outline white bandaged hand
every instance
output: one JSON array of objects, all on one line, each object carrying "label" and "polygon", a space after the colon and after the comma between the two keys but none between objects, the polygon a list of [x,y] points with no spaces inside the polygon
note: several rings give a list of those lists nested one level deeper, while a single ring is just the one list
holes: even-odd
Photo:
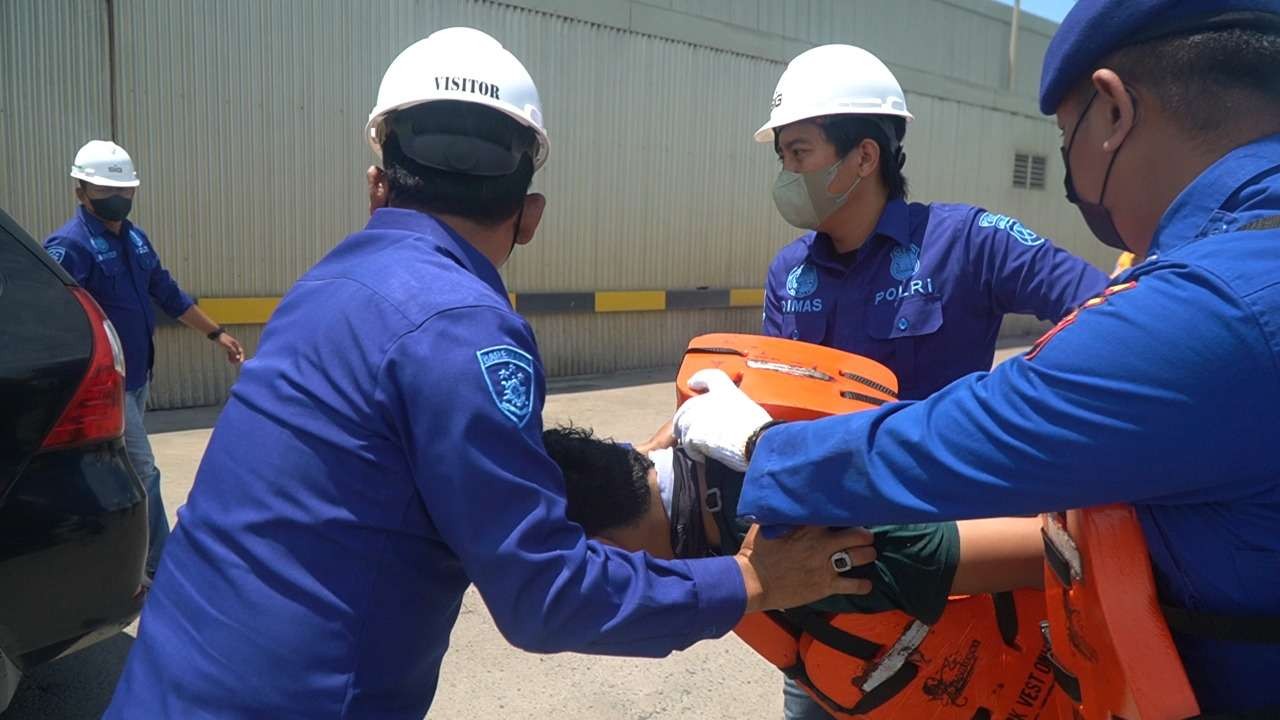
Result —
[{"label": "white bandaged hand", "polygon": [[717,369],[704,369],[694,374],[688,381],[689,388],[703,393],[684,402],[674,416],[674,430],[676,436],[687,453],[696,460],[713,459],[738,471],[745,471],[748,463],[745,454],[747,441],[760,427],[772,420],[768,413],[738,388],[727,374]]}]

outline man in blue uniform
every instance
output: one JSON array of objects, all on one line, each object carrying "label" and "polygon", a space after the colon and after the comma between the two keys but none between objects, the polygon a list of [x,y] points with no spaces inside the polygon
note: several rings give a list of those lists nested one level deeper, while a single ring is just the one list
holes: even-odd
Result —
[{"label": "man in blue uniform", "polygon": [[851,45],[827,45],[808,50],[791,61],[776,86],[770,120],[755,134],[756,141],[772,143],[783,166],[773,191],[777,207],[788,223],[811,230],[778,252],[766,279],[764,333],[838,348],[877,360],[896,372],[902,399],[921,399],[963,375],[990,368],[1001,322],[1006,313],[1030,313],[1054,323],[1105,287],[1107,276],[1086,262],[1062,250],[1014,218],[966,205],[908,203],[902,143],[910,116],[898,81],[879,58]]},{"label": "man in blue uniform", "polygon": [[837,576],[829,558],[842,549],[862,563],[873,556],[866,533],[809,529],[783,542],[761,541],[737,557],[667,562],[586,541],[581,527],[566,520],[563,478],[540,441],[545,383],[533,333],[511,307],[497,269],[516,245],[531,241],[546,200],[527,189],[548,148],[537,91],[524,66],[489,35],[467,28],[450,28],[411,45],[387,69],[367,128],[383,167],[368,170],[372,218],[302,277],[281,302],[220,417],[141,620],[140,631],[106,718],[421,718],[430,706],[442,658],[467,585],[474,582],[505,638],[524,649],[660,656],[730,630],[746,610],[782,606],[839,593],[868,591],[867,582]]},{"label": "man in blue uniform", "polygon": [[152,302],[173,318],[205,335],[225,349],[229,363],[239,363],[245,358],[241,344],[202,311],[178,285],[161,263],[155,248],[141,229],[127,219],[140,181],[130,156],[117,143],[95,139],[82,146],[74,158],[70,176],[78,181],[75,194],[79,204],[73,217],[44,241],[45,249],[101,306],[120,337],[126,368],[126,451],[148,495],[149,541],[143,584],[151,583],[170,530],[160,491],[160,479],[144,423],[154,351],[153,338],[156,323]]},{"label": "man in blue uniform", "polygon": [[[1143,527],[1162,601],[1206,622],[1193,634],[1173,623],[1174,638],[1203,711],[1227,713],[1280,705],[1280,687],[1271,676],[1280,659],[1275,620],[1280,611],[1280,471],[1275,429],[1280,426],[1280,109],[1280,8],[1274,0],[1081,0],[1067,16],[1047,51],[1041,88],[1041,111],[1055,113],[1063,132],[1068,194],[1100,240],[1146,259],[1119,276],[1113,286],[1040,340],[1027,356],[955,382],[924,401],[900,403],[856,415],[763,428],[730,383],[684,405],[675,425],[684,442],[702,452],[750,465],[739,511],[769,525],[813,523],[841,526],[1023,514],[1120,502],[1133,503]],[[1206,624],[1221,629],[1211,638],[1201,631]]]},{"label": "man in blue uniform", "polygon": [[[772,262],[766,281],[763,333],[833,347],[878,360],[896,373],[901,399],[920,400],[963,375],[990,369],[1001,324],[1006,313],[1032,313],[1043,320],[1058,321],[1105,287],[1108,277],[1085,261],[1060,249],[1016,219],[967,205],[908,203],[902,143],[910,116],[900,84],[885,64],[866,50],[848,45],[826,45],[806,51],[792,60],[776,85],[770,119],[755,135],[758,142],[772,142],[782,164],[774,190],[775,203],[785,220],[810,231],[781,250]],[[790,720],[811,720],[830,716],[792,680],[786,679],[784,715]]]}]

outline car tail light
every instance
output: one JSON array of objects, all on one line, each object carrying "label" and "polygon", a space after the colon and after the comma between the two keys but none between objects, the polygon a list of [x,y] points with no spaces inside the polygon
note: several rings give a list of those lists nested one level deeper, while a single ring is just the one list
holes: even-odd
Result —
[{"label": "car tail light", "polygon": [[88,370],[71,401],[44,441],[41,450],[61,449],[113,439],[122,436],[124,428],[124,413],[125,371],[122,347],[113,326],[91,296],[81,288],[71,288],[72,292],[86,312],[91,326],[93,346]]}]

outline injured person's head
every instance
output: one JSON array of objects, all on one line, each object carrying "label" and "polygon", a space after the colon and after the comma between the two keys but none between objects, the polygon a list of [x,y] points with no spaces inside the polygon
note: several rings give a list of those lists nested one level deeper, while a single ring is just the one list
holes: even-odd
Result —
[{"label": "injured person's head", "polygon": [[590,429],[576,427],[560,427],[544,430],[543,439],[547,452],[560,467],[565,478],[568,518],[582,526],[587,535],[629,551],[646,551],[657,557],[670,559],[674,557],[669,539],[668,502],[663,500],[659,475],[653,461],[627,445],[595,437]]},{"label": "injured person's head", "polygon": [[[588,536],[631,552],[645,551],[656,557],[684,559],[736,553],[749,527],[735,518],[744,475],[715,462],[693,462],[682,449],[664,449],[642,454],[626,444],[594,436],[590,430],[576,427],[545,429],[543,439],[548,454],[560,467],[565,478],[568,519],[581,525]],[[928,623],[937,618],[945,605],[959,558],[959,538],[956,523],[873,526],[877,560],[858,571],[874,580],[870,595],[836,597],[817,605],[831,611],[877,612],[899,608]]]},{"label": "injured person's head", "polygon": [[[645,551],[661,559],[694,558],[736,551],[741,537],[732,515],[741,485],[741,475],[716,464],[693,463],[681,450],[659,449],[645,455],[626,444],[594,436],[590,430],[577,427],[561,427],[544,430],[543,441],[549,456],[560,466],[566,482],[567,517],[582,526],[587,535],[629,551]],[[729,529],[723,545],[721,527]],[[729,487],[721,489],[718,484],[727,479]],[[709,473],[714,487],[707,489]]]}]

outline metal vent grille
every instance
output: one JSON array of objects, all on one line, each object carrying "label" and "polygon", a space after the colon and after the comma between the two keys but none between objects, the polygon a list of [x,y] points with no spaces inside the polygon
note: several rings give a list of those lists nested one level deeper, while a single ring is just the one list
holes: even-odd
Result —
[{"label": "metal vent grille", "polygon": [[1012,185],[1016,188],[1044,190],[1047,167],[1047,158],[1042,155],[1036,155],[1028,153],[1015,152],[1012,173]]}]

